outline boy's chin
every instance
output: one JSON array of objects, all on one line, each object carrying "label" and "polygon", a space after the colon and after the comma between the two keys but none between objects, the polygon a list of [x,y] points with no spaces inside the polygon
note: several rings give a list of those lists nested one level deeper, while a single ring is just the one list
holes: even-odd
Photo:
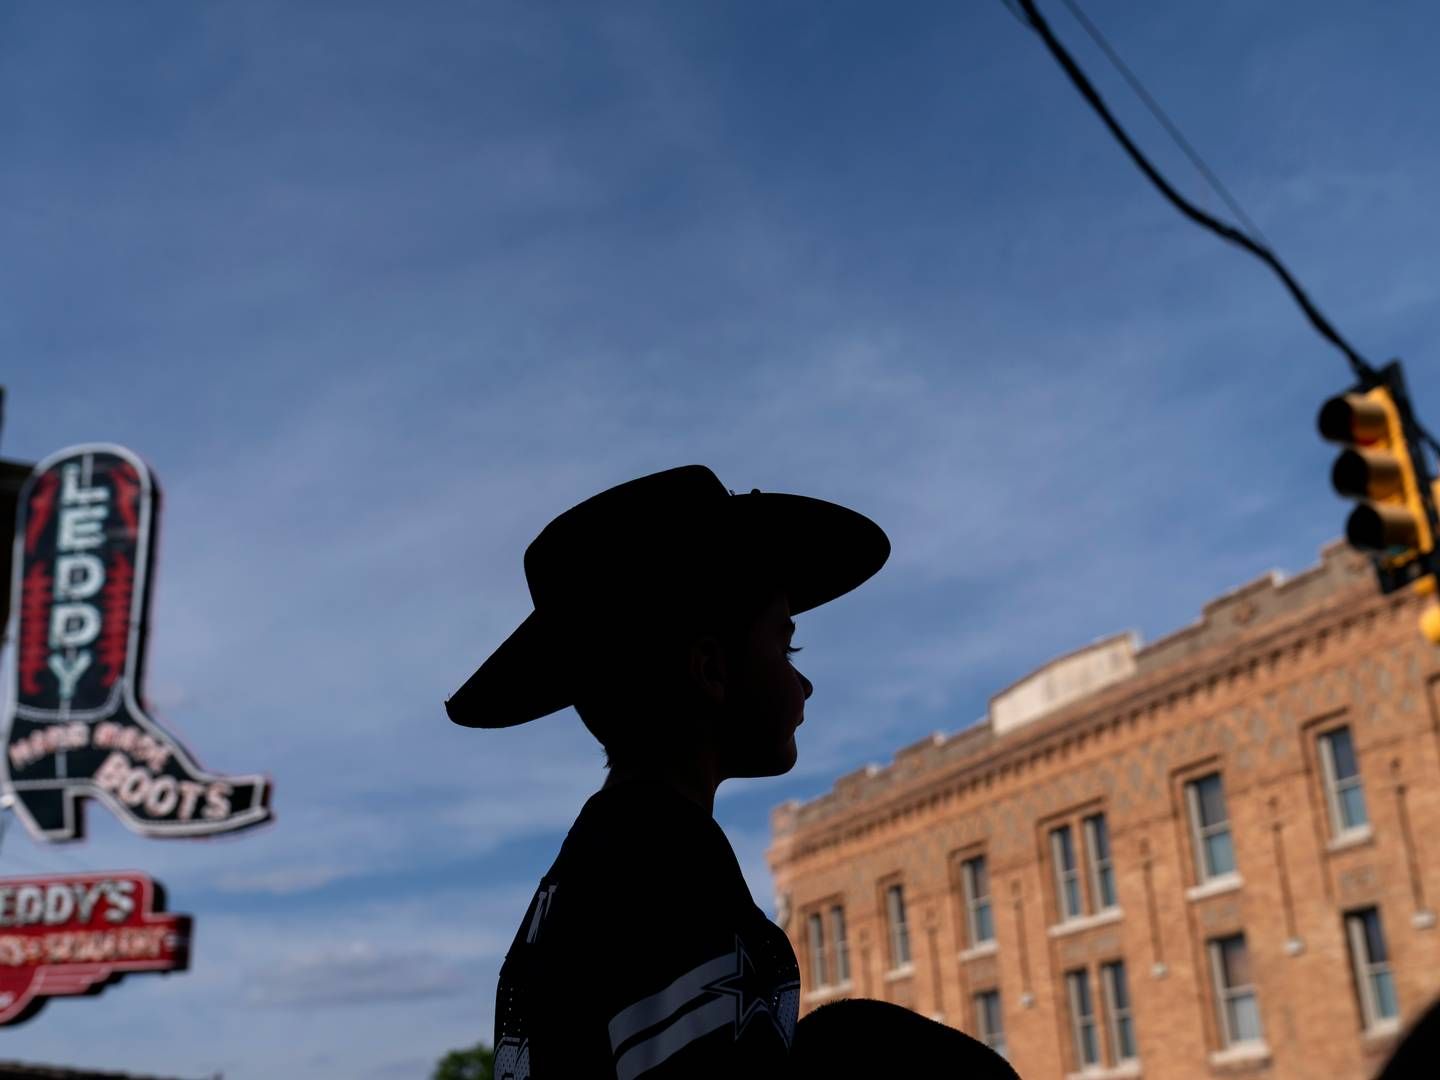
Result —
[{"label": "boy's chin", "polygon": [[793,734],[786,739],[784,744],[766,756],[754,755],[741,764],[735,771],[729,773],[733,778],[757,778],[783,775],[793,769],[798,760],[798,752]]}]

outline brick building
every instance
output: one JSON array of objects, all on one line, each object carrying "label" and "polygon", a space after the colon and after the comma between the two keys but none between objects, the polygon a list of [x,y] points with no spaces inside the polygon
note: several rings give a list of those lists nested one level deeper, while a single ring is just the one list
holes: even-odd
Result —
[{"label": "brick building", "polygon": [[1434,908],[1440,901],[1440,654],[1416,632],[1422,602],[1409,592],[1381,596],[1367,561],[1337,542],[1324,548],[1320,564],[1287,581],[1271,574],[1207,604],[1201,621],[1144,647],[1122,634],[1060,658],[992,698],[986,719],[948,738],[938,734],[838,780],[829,794],[774,810],[769,860],[781,899],[781,919],[802,963],[802,1013],[844,996],[883,998],[913,1008],[1001,1047],[1026,1079],[1065,1076],[1194,1078],[1227,1075],[1369,1078],[1384,1061],[1403,1027],[1440,992],[1440,939]]}]

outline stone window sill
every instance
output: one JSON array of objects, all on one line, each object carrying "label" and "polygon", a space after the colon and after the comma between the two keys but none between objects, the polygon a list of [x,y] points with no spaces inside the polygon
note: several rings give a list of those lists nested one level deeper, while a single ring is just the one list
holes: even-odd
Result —
[{"label": "stone window sill", "polygon": [[1367,1041],[1388,1041],[1401,1032],[1401,1021],[1397,1018],[1379,1020],[1373,1024],[1362,1033],[1362,1038]]},{"label": "stone window sill", "polygon": [[886,972],[884,976],[885,981],[892,982],[907,978],[913,975],[914,971],[913,963],[907,963],[896,968]]},{"label": "stone window sill", "polygon": [[1137,1058],[1109,1067],[1093,1067],[1067,1074],[1065,1080],[1134,1080],[1142,1075],[1140,1062]]},{"label": "stone window sill", "polygon": [[1329,853],[1334,853],[1369,843],[1373,840],[1373,832],[1370,826],[1366,825],[1346,832],[1329,840],[1326,847]]},{"label": "stone window sill", "polygon": [[998,944],[992,940],[961,951],[957,957],[962,961],[969,961],[997,955],[998,950]]},{"label": "stone window sill", "polygon": [[1243,886],[1243,880],[1238,872],[1232,872],[1212,878],[1201,884],[1188,888],[1185,893],[1187,901],[1195,901],[1237,890]]},{"label": "stone window sill", "polygon": [[1209,1064],[1214,1067],[1237,1066],[1261,1066],[1269,1063],[1271,1054],[1268,1044],[1262,1040],[1236,1044],[1222,1051],[1212,1052],[1209,1056]]},{"label": "stone window sill", "polygon": [[853,990],[853,983],[849,980],[839,983],[818,987],[805,995],[805,1001],[809,1003],[846,996]]},{"label": "stone window sill", "polygon": [[1117,906],[1093,915],[1072,918],[1051,926],[1047,930],[1048,936],[1055,938],[1117,922],[1123,917],[1123,910]]}]

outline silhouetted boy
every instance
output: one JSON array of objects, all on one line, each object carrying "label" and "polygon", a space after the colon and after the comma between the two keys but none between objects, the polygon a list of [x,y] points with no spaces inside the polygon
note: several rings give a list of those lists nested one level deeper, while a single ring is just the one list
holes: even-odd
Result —
[{"label": "silhouetted boy", "polygon": [[[500,973],[495,1022],[496,1080],[775,1078],[808,1075],[809,1061],[833,1077],[828,1061],[884,1050],[890,1061],[940,1054],[935,1075],[1013,1077],[996,1055],[967,1037],[885,1002],[845,1002],[820,1010],[796,1031],[800,982],[795,955],[785,935],[754,903],[729,843],[712,816],[715,791],[726,778],[782,775],[796,764],[795,738],[812,685],[790,662],[793,618],[854,589],[881,568],[890,543],[874,521],[834,503],[788,494],[733,495],[703,466],[688,466],[640,478],[596,495],[553,520],[526,550],[524,567],[535,610],[445,705],[455,723],[484,728],[516,726],[572,705],[605,748],[610,775],[584,807],[524,915]],[[859,1020],[836,1046],[829,1029],[850,1010]]]}]

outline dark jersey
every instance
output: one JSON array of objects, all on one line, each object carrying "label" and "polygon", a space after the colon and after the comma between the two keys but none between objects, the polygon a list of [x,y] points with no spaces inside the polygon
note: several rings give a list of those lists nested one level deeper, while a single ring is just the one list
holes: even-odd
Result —
[{"label": "dark jersey", "polygon": [[754,903],[729,842],[716,822],[701,808],[660,783],[636,782],[598,791],[585,805],[526,911],[500,972],[495,1019],[496,1080],[650,1080],[784,1077],[798,1014],[798,962],[786,936]]}]

